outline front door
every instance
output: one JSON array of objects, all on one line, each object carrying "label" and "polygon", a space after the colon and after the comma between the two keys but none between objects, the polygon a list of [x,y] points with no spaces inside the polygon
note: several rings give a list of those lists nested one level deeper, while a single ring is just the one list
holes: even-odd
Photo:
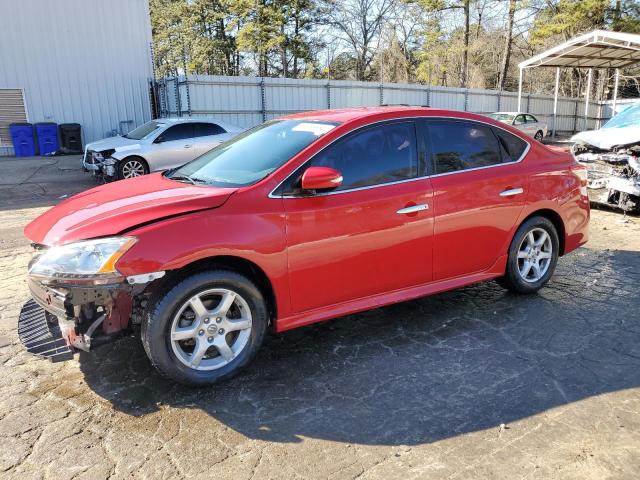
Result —
[{"label": "front door", "polygon": [[[431,282],[433,218],[431,206],[432,192],[430,180],[424,177],[423,165],[418,165],[419,152],[414,121],[389,122],[361,129],[335,142],[316,155],[292,176],[291,183],[284,192],[291,301],[294,312],[300,312]],[[343,176],[343,185],[336,190],[325,192],[301,192],[297,186],[300,174],[310,166],[326,166],[339,170]]]},{"label": "front door", "polygon": [[513,228],[523,208],[528,184],[528,177],[519,161],[529,146],[525,141],[501,129],[475,122],[452,120],[428,120],[426,124],[427,144],[434,170],[432,185],[435,193],[433,202],[435,219],[433,279],[437,281],[484,271],[493,266],[500,256],[506,254]]},{"label": "front door", "polygon": [[171,126],[161,133],[154,143],[150,146],[149,163],[151,171],[159,171],[180,166],[196,158],[198,155],[194,142],[194,134],[193,123],[188,122]]}]

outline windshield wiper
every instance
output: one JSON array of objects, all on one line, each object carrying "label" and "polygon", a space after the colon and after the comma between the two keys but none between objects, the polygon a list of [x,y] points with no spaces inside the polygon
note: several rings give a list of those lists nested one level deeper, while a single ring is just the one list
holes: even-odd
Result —
[{"label": "windshield wiper", "polygon": [[168,176],[168,178],[173,180],[180,181],[186,181],[194,185],[204,183],[208,183],[204,180],[199,178],[192,177],[187,175],[178,175],[176,176]]}]

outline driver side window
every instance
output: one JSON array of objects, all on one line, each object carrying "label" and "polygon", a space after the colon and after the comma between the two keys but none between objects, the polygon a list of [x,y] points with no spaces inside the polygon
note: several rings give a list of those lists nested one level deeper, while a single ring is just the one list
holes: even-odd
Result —
[{"label": "driver side window", "polygon": [[337,190],[347,190],[362,187],[383,184],[417,177],[417,152],[414,122],[395,122],[366,128],[356,132],[338,141],[316,155],[306,167],[319,166],[333,168],[341,172],[343,177],[343,183]]},{"label": "driver side window", "polygon": [[523,115],[519,115],[515,117],[514,125],[523,125],[525,122],[524,117]]}]

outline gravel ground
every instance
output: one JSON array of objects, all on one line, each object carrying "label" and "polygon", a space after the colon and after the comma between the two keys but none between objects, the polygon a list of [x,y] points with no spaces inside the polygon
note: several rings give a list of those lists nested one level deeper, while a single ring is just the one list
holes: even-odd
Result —
[{"label": "gravel ground", "polygon": [[244,374],[222,386],[200,390],[188,389],[165,382],[151,369],[138,339],[128,337],[69,362],[54,364],[25,354],[16,336],[16,318],[28,295],[24,273],[31,251],[21,232],[26,223],[65,196],[93,185],[78,169],[78,157],[52,159],[0,160],[0,474],[1,478],[212,478],[346,478],[637,479],[640,465],[640,219],[608,211],[593,211],[591,244],[560,260],[555,277],[537,296],[519,297],[506,293],[492,282],[356,315],[268,338],[258,357]]}]

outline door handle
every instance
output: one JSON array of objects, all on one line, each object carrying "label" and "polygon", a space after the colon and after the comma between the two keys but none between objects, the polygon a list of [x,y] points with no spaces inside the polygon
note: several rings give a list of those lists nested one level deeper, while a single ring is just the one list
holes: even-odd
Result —
[{"label": "door handle", "polygon": [[519,187],[520,188],[514,188],[503,191],[498,194],[502,197],[508,197],[516,195],[521,194],[524,192],[523,188]]},{"label": "door handle", "polygon": [[396,214],[408,214],[415,213],[421,211],[427,210],[429,208],[428,204],[417,204],[419,205],[415,205],[407,207],[397,210]]},{"label": "door handle", "polygon": [[193,146],[189,144],[185,145],[184,146],[185,149],[190,148]]}]

